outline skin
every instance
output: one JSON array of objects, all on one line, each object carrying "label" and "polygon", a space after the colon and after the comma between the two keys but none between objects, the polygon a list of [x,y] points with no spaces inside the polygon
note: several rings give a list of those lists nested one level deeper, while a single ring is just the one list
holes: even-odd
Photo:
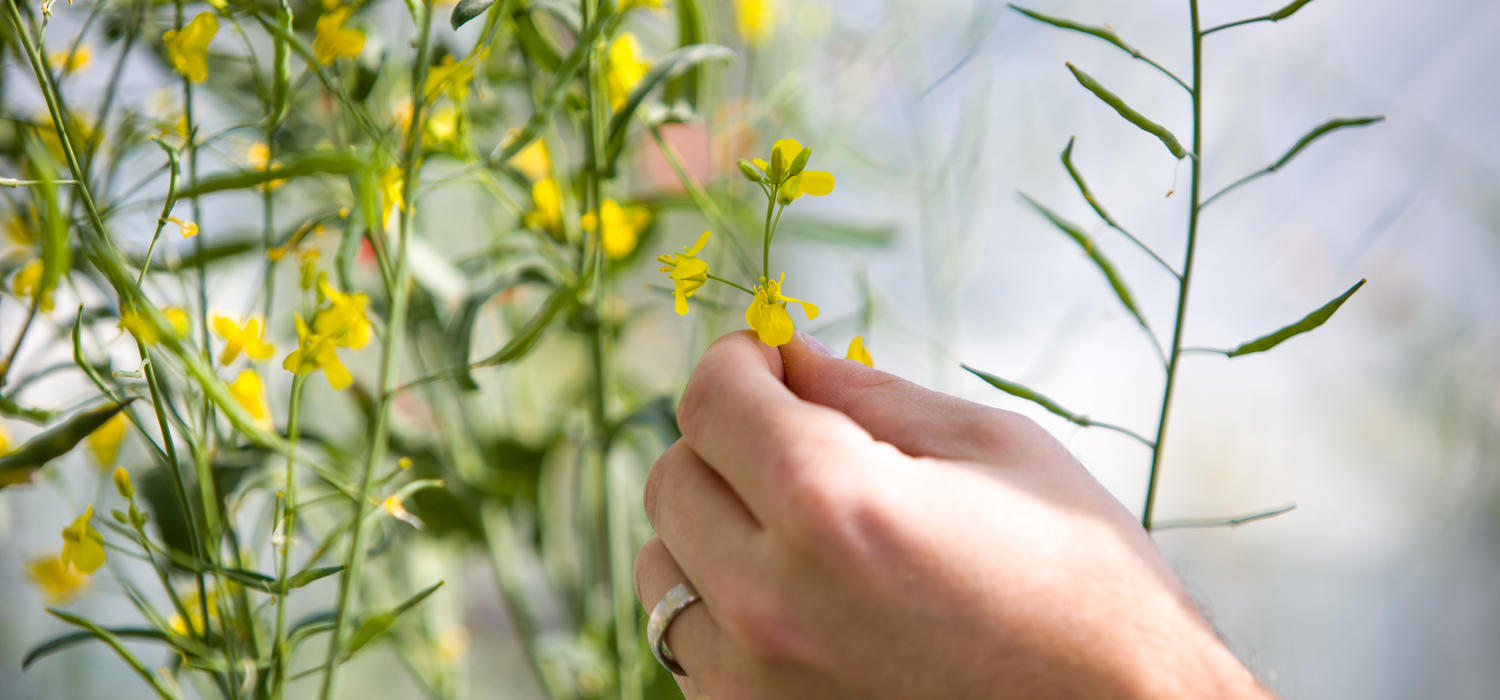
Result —
[{"label": "skin", "polygon": [[677,415],[683,436],[655,462],[646,485],[645,509],[659,536],[642,547],[634,564],[638,594],[647,610],[673,585],[690,580],[703,599],[677,615],[666,641],[690,676],[676,678],[687,698],[718,700],[808,698],[1271,698],[1222,644],[1136,520],[1052,437],[1025,417],[944,395],[831,354],[801,333],[778,352],[743,331],[722,337],[700,358]]}]

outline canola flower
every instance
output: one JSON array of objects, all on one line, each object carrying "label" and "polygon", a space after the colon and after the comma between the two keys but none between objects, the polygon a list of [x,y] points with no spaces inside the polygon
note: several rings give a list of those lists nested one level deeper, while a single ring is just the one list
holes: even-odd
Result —
[{"label": "canola flower", "polygon": [[83,574],[91,574],[105,563],[106,557],[102,542],[102,536],[89,524],[93,513],[92,504],[86,508],[85,512],[61,532],[64,542],[59,558],[64,565],[69,566]]},{"label": "canola flower", "polygon": [[711,235],[711,231],[704,231],[694,244],[683,249],[683,253],[660,255],[657,260],[664,265],[658,270],[668,275],[674,285],[674,307],[677,314],[685,316],[688,312],[688,299],[695,295],[706,282],[710,273],[708,264],[696,256],[706,245]]},{"label": "canola flower", "polygon": [[[521,150],[509,161],[511,166],[533,181],[547,177],[551,171],[551,162],[550,153],[543,139],[537,139]],[[517,132],[513,129],[506,138],[513,138]]]},{"label": "canola flower", "polygon": [[775,15],[771,0],[734,0],[736,22],[741,35],[747,46],[754,48],[763,46],[770,41],[775,29]]},{"label": "canola flower", "polygon": [[219,617],[218,592],[216,588],[210,586],[202,597],[196,588],[192,590],[182,598],[183,607],[188,611],[186,621],[180,613],[174,613],[168,622],[169,628],[178,635],[188,636],[190,627],[193,635],[203,636],[205,629],[202,609],[207,608],[210,621],[217,621]]},{"label": "canola flower", "polygon": [[62,50],[51,53],[48,58],[53,69],[63,74],[69,74],[81,71],[88,66],[91,61],[92,55],[91,48],[86,44],[80,44],[75,51]]},{"label": "canola flower", "polygon": [[330,65],[338,58],[350,58],[358,56],[364,47],[365,39],[364,31],[344,27],[345,23],[355,8],[351,7],[341,7],[324,13],[315,22],[315,33],[312,49],[316,60],[323,65]]},{"label": "canola flower", "polygon": [[259,374],[252,369],[245,369],[240,372],[234,381],[229,384],[229,390],[236,402],[245,409],[258,427],[268,430],[272,427],[271,415],[265,389]]},{"label": "canola flower", "polygon": [[585,214],[580,221],[581,228],[588,232],[595,232],[602,220],[603,228],[602,243],[606,257],[610,259],[622,259],[635,250],[642,231],[649,225],[651,218],[650,212],[646,207],[638,205],[622,206],[613,198],[605,198],[598,214],[592,211]]},{"label": "canola flower", "polygon": [[352,376],[337,355],[337,345],[327,337],[313,334],[309,327],[300,314],[294,314],[298,337],[298,347],[284,359],[283,368],[297,375],[307,375],[322,369],[331,388],[337,391],[347,388],[352,382]]},{"label": "canola flower", "polygon": [[92,432],[86,439],[88,449],[96,464],[102,470],[106,470],[115,465],[126,432],[128,420],[124,412],[120,412],[107,420]]},{"label": "canola flower", "polygon": [[[150,345],[157,343],[162,340],[156,329],[142,314],[131,308],[124,308],[121,313],[119,327],[131,333],[143,344]],[[189,333],[191,326],[190,320],[185,310],[178,307],[167,307],[162,310],[177,337],[184,337]]]},{"label": "canola flower", "polygon": [[30,298],[40,311],[45,313],[51,311],[55,305],[50,292],[43,294],[41,287],[45,266],[41,259],[33,259],[14,275],[12,282],[12,292],[19,298]]},{"label": "canola flower", "polygon": [[465,101],[475,76],[475,64],[485,58],[489,52],[485,49],[481,49],[460,60],[455,60],[452,55],[445,56],[437,65],[429,67],[427,81],[424,88],[425,99],[431,103],[441,92],[445,92],[455,102]]},{"label": "canola flower", "polygon": [[545,177],[532,184],[533,210],[525,216],[523,222],[527,227],[546,232],[560,238],[563,232],[562,205],[560,188],[555,178]]},{"label": "canola flower", "polygon": [[385,498],[381,503],[382,510],[392,517],[406,523],[416,529],[423,529],[424,523],[419,518],[405,509],[401,500],[397,495],[392,495]]},{"label": "canola flower", "polygon": [[175,29],[166,31],[161,38],[166,46],[169,61],[175,70],[191,82],[198,83],[204,82],[208,76],[207,56],[209,44],[219,29],[217,17],[211,12],[203,12],[194,16],[190,22],[179,30]]},{"label": "canola flower", "polygon": [[170,216],[166,218],[171,222],[179,226],[180,231],[182,238],[190,238],[199,235],[199,226],[194,222],[184,220],[174,216]]},{"label": "canola flower", "polygon": [[372,332],[367,315],[368,296],[362,293],[349,294],[336,289],[325,280],[318,283],[319,292],[325,303],[314,315],[312,323],[308,324],[299,313],[295,315],[299,346],[284,359],[283,367],[294,374],[306,375],[322,369],[333,390],[342,390],[352,384],[352,376],[339,358],[336,350],[341,347],[360,349],[369,342]]},{"label": "canola flower", "polygon": [[831,173],[824,171],[814,171],[792,167],[805,149],[796,139],[785,138],[776,141],[773,147],[773,161],[779,155],[781,160],[789,169],[779,183],[774,181],[779,175],[771,173],[773,167],[761,158],[755,158],[752,162],[773,180],[767,183],[777,187],[778,202],[783,205],[789,204],[804,195],[823,196],[830,194],[835,186],[835,178]]},{"label": "canola flower", "polygon": [[266,360],[274,354],[274,346],[263,339],[263,321],[256,315],[237,323],[232,318],[220,315],[215,315],[212,322],[213,332],[225,340],[225,346],[219,357],[219,364],[230,365],[242,352],[252,360]]},{"label": "canola flower", "polygon": [[745,312],[745,318],[749,327],[756,331],[762,342],[773,347],[778,347],[790,341],[796,328],[786,307],[787,302],[798,303],[809,320],[816,319],[820,311],[815,304],[781,294],[781,289],[785,279],[784,273],[779,280],[765,280],[754,289],[754,297]]},{"label": "canola flower", "polygon": [[403,185],[404,171],[398,166],[392,166],[381,173],[378,182],[379,191],[381,195],[381,220],[382,224],[389,221],[390,215],[393,210],[399,208],[405,211],[405,204],[402,191]]},{"label": "canola flower", "polygon": [[856,335],[851,340],[846,353],[845,359],[852,360],[873,368],[873,360],[870,353],[864,344],[864,340],[862,336]]},{"label": "canola flower", "polygon": [[55,606],[70,602],[83,593],[87,586],[88,578],[72,570],[62,560],[60,555],[32,559],[27,565],[27,578],[40,590],[48,604]]},{"label": "canola flower", "polygon": [[629,32],[623,32],[610,44],[605,60],[606,71],[605,82],[607,96],[612,110],[619,110],[625,103],[632,89],[643,79],[650,68],[650,63],[640,58],[640,47],[634,35]]}]

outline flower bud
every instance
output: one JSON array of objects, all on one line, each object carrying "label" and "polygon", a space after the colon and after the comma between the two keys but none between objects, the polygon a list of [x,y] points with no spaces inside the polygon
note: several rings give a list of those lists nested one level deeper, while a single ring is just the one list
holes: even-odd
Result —
[{"label": "flower bud", "polygon": [[132,499],[135,493],[128,471],[122,467],[116,467],[113,474],[113,481],[116,489],[123,498]]},{"label": "flower bud", "polygon": [[741,158],[737,163],[740,171],[745,178],[754,183],[761,183],[765,178],[763,173],[751,163]]},{"label": "flower bud", "polygon": [[786,173],[786,164],[784,158],[780,149],[772,148],[772,157],[769,164],[768,175],[772,183],[780,183],[783,179]]},{"label": "flower bud", "polygon": [[810,147],[804,147],[793,160],[787,172],[788,177],[796,176],[802,172],[806,165],[811,155],[811,151]]}]

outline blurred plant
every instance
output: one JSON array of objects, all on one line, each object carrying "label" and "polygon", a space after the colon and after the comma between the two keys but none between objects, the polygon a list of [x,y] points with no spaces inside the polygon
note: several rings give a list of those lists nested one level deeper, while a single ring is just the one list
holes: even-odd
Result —
[{"label": "blurred plant", "polygon": [[[707,96],[727,91],[713,65],[735,54],[706,40],[719,9],[697,0],[460,1],[449,10],[434,3],[173,1],[168,12],[140,0],[93,3],[64,51],[47,49],[53,7],[3,0],[0,50],[29,69],[35,90],[46,116],[1,113],[0,166],[25,175],[0,179],[9,248],[0,259],[0,276],[25,321],[3,328],[0,416],[38,427],[27,439],[0,442],[0,488],[50,478],[71,501],[70,483],[49,466],[85,442],[97,465],[98,495],[64,531],[60,552],[28,562],[28,574],[52,606],[72,602],[107,571],[141,622],[111,627],[54,607],[48,611],[75,630],[38,644],[22,662],[26,666],[86,642],[104,642],[160,697],[282,698],[289,693],[337,698],[343,665],[375,643],[395,644],[415,681],[433,698],[464,695],[458,664],[469,639],[460,619],[423,604],[443,583],[416,562],[455,541],[488,555],[533,681],[548,698],[674,697],[671,676],[650,663],[638,625],[630,561],[647,528],[633,491],[662,444],[676,438],[671,396],[622,369],[614,350],[654,305],[635,309],[615,289],[639,265],[663,218],[690,209],[721,233],[715,241],[753,282],[741,285],[709,272],[708,233],[680,254],[663,257],[680,314],[690,298],[717,314],[723,304],[696,294],[712,278],[749,295],[744,318],[771,345],[786,343],[794,330],[788,302],[815,318],[817,307],[785,295],[769,254],[785,208],[804,194],[829,194],[833,175],[805,169],[811,151],[788,139],[776,142],[769,161],[740,162],[766,198],[758,277],[736,232],[753,218],[714,201],[737,196],[732,167],[702,182],[686,169],[661,127],[679,123],[701,126],[721,111]],[[760,50],[775,38],[770,3],[734,2],[741,44]],[[172,86],[138,105],[121,88],[124,74],[149,59]],[[678,177],[666,185],[634,177],[642,134]],[[676,48],[657,53],[659,21],[676,21]],[[47,376],[73,380],[66,394],[36,388]],[[166,648],[159,663],[145,663],[136,641]],[[102,88],[69,79],[106,66]],[[871,362],[859,338],[849,356]],[[446,11],[452,31],[434,25]]]},{"label": "blurred plant", "polygon": [[1155,505],[1169,416],[1181,360],[1189,353],[1219,354],[1231,358],[1266,351],[1293,337],[1320,327],[1365,283],[1362,279],[1331,301],[1292,324],[1231,349],[1184,347],[1185,321],[1199,234],[1200,212],[1219,198],[1259,177],[1276,172],[1311,143],[1332,131],[1375,123],[1384,117],[1333,119],[1312,129],[1271,165],[1242,177],[1205,198],[1201,189],[1204,88],[1203,64],[1204,38],[1216,32],[1252,23],[1287,19],[1311,0],[1297,0],[1270,14],[1201,29],[1197,0],[1188,0],[1191,33],[1192,76],[1190,84],[1128,43],[1107,25],[1093,26],[1048,15],[1011,4],[1010,8],[1035,21],[1102,39],[1158,71],[1187,92],[1191,100],[1192,133],[1187,148],[1169,129],[1141,114],[1115,93],[1070,62],[1066,66],[1078,83],[1132,124],[1159,140],[1175,160],[1189,159],[1190,181],[1184,260],[1180,268],[1174,267],[1110,215],[1087,185],[1072,161],[1074,141],[1070,138],[1061,155],[1061,162],[1083,199],[1104,224],[1124,236],[1178,282],[1172,336],[1165,350],[1153,331],[1129,287],[1112,262],[1096,246],[1086,230],[1022,193],[1021,197],[1054,226],[1078,244],[1111,287],[1117,299],[1142,328],[1163,365],[1165,376],[1154,437],[1148,437],[1114,424],[1101,422],[1066,408],[1033,389],[967,365],[963,367],[999,390],[1033,403],[1079,426],[1100,428],[1121,433],[1147,446],[1152,452],[1141,523],[1147,530],[1180,527],[1234,526],[1290,511],[1291,505],[1232,518],[1161,521],[1156,518]]}]

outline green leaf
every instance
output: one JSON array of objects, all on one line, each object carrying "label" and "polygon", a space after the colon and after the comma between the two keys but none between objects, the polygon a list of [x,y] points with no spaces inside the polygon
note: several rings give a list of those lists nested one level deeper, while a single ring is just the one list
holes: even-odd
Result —
[{"label": "green leaf", "polygon": [[179,190],[177,194],[179,200],[221,191],[247,189],[271,181],[318,174],[338,174],[345,175],[355,173],[366,166],[365,159],[358,154],[349,150],[320,150],[293,157],[280,164],[265,170],[230,172],[200,178],[196,184]]},{"label": "green leaf", "polygon": [[1093,424],[1088,417],[1074,413],[1064,408],[1053,400],[1021,384],[1009,381],[964,364],[961,367],[998,389],[1018,398],[1033,402],[1048,411],[1080,426],[1088,427]]},{"label": "green leaf", "polygon": [[1294,1],[1278,10],[1268,15],[1268,18],[1272,21],[1279,21],[1288,17],[1295,13],[1312,0],[1294,0]]},{"label": "green leaf", "polygon": [[624,145],[626,133],[633,117],[650,92],[659,84],[679,75],[701,63],[709,61],[728,61],[736,55],[730,48],[714,44],[697,44],[678,48],[664,55],[656,61],[644,77],[631,91],[625,102],[610,120],[606,149],[605,172],[612,172]]},{"label": "green leaf", "polygon": [[79,616],[56,609],[48,608],[47,612],[70,624],[84,629],[92,636],[107,644],[156,690],[159,696],[168,700],[172,700],[180,696],[170,688],[164,686],[158,678],[124,646],[120,638],[113,632]]},{"label": "green leaf", "polygon": [[477,321],[480,308],[496,295],[530,282],[551,282],[545,273],[537,268],[524,268],[514,276],[500,281],[465,298],[446,331],[448,349],[452,351],[452,362],[458,373],[455,379],[464,391],[472,391],[478,388],[470,373],[469,360],[474,325]]},{"label": "green leaf", "polygon": [[[24,656],[21,665],[23,671],[36,661],[84,642],[101,639],[98,635],[91,631],[81,631],[60,635],[35,646]],[[149,628],[106,628],[109,633],[119,638],[146,639],[159,641],[170,644],[171,640],[166,634],[158,630]]]},{"label": "green leaf", "polygon": [[496,0],[460,0],[450,15],[450,23],[452,28],[456,30],[468,22],[482,14],[494,4]]},{"label": "green leaf", "polygon": [[1316,127],[1299,139],[1293,147],[1267,169],[1274,172],[1283,166],[1302,150],[1319,138],[1333,131],[1345,128],[1363,126],[1384,121],[1384,116],[1375,116],[1371,117],[1347,118],[1338,118],[1330,120]]},{"label": "green leaf", "polygon": [[288,587],[292,589],[300,588],[323,578],[337,574],[344,570],[344,566],[340,565],[314,568],[305,570],[292,576],[288,582]]},{"label": "green leaf", "polygon": [[1165,127],[1147,118],[1129,106],[1118,96],[1103,86],[1096,80],[1070,63],[1066,63],[1067,67],[1073,74],[1079,83],[1116,111],[1122,117],[1139,128],[1158,138],[1175,158],[1180,159],[1186,157],[1187,153],[1177,138]]},{"label": "green leaf", "polygon": [[52,460],[69,452],[80,442],[127,406],[135,398],[131,398],[122,403],[110,405],[76,414],[67,420],[32,437],[18,449],[0,457],[0,488],[29,481],[34,472]]},{"label": "green leaf", "polygon": [[517,332],[502,348],[485,358],[469,364],[469,368],[476,368],[501,365],[523,357],[535,344],[545,330],[549,327],[552,320],[573,298],[573,291],[571,287],[561,287],[554,291],[544,302],[541,308]]},{"label": "green leaf", "polygon": [[1366,280],[1362,279],[1336,298],[1294,323],[1269,334],[1243,344],[1227,352],[1227,356],[1232,357],[1266,351],[1293,337],[1313,330],[1327,322],[1338,309],[1359,289],[1365,284]]},{"label": "green leaf", "polygon": [[1078,225],[1061,217],[1022,192],[1022,198],[1046,218],[1057,228],[1066,234],[1082,247],[1087,255],[1106,278],[1117,297],[1137,321],[1144,327],[1149,327],[1134,299],[1133,295],[1114,265],[1098,249],[1091,237]]},{"label": "green leaf", "polygon": [[51,410],[26,407],[22,406],[9,397],[0,395],[0,416],[25,420],[38,424],[43,424],[51,419],[57,413]]},{"label": "green leaf", "polygon": [[344,652],[346,656],[351,656],[360,649],[389,631],[401,615],[420,603],[443,585],[442,580],[424,589],[394,608],[365,616],[355,632],[346,643]]}]

